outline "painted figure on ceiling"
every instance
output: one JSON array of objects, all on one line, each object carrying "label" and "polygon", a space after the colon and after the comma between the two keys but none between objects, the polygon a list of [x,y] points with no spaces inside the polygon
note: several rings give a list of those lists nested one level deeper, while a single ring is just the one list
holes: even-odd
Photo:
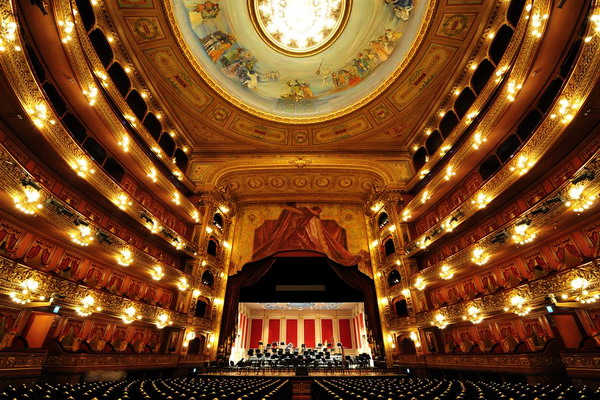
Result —
[{"label": "painted figure on ceiling", "polygon": [[215,2],[211,1],[205,1],[204,3],[200,3],[196,5],[195,11],[201,15],[203,21],[205,20],[212,19],[217,17],[220,11],[219,4]]},{"label": "painted figure on ceiling", "polygon": [[385,0],[386,3],[393,6],[393,11],[396,16],[403,21],[408,21],[410,18],[410,13],[414,8],[414,0]]}]

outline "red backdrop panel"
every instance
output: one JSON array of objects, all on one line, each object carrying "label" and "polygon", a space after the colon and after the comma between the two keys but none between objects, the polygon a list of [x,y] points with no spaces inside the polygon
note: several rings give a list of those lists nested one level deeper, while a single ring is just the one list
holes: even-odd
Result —
[{"label": "red backdrop panel", "polygon": [[262,333],[263,323],[262,319],[252,319],[251,322],[251,326],[250,339],[249,348],[257,348],[258,346],[258,342],[262,340]]},{"label": "red backdrop panel", "polygon": [[321,319],[322,331],[322,343],[325,344],[325,342],[332,343],[334,343],[333,332],[333,320],[331,319],[323,319],[322,321]]},{"label": "red backdrop panel", "polygon": [[271,319],[270,318],[269,323],[268,343],[279,342],[280,340],[280,320],[278,319]]},{"label": "red backdrop panel", "polygon": [[289,319],[287,320],[286,321],[286,343],[293,343],[295,347],[299,347],[298,342],[298,321],[295,319]]},{"label": "red backdrop panel", "polygon": [[314,348],[316,344],[315,341],[315,320],[313,319],[305,319],[304,322],[304,343],[307,347]]},{"label": "red backdrop panel", "polygon": [[344,348],[353,348],[351,334],[350,319],[340,319],[339,322],[340,341],[342,344]]}]

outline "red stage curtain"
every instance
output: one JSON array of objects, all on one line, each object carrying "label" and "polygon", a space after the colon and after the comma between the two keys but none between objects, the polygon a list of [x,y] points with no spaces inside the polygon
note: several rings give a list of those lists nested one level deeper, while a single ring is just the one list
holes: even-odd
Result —
[{"label": "red stage curtain", "polygon": [[306,347],[313,348],[316,346],[315,339],[315,320],[311,319],[305,319],[304,322],[304,343]]},{"label": "red stage curtain", "polygon": [[280,320],[278,319],[269,319],[269,325],[268,342],[266,343],[280,342]]},{"label": "red stage curtain", "polygon": [[322,321],[321,319],[322,331],[322,343],[325,344],[325,342],[329,343],[333,343],[335,344],[333,336],[333,320],[331,319],[323,319]]},{"label": "red stage curtain", "polygon": [[289,319],[287,320],[286,321],[286,343],[290,343],[290,342],[294,344],[294,347],[299,347],[298,340],[298,321],[295,319]]},{"label": "red stage curtain", "polygon": [[348,319],[340,319],[339,322],[340,341],[342,344],[344,348],[353,348],[352,344],[351,333],[350,320]]},{"label": "red stage curtain", "polygon": [[258,342],[262,340],[262,337],[263,323],[262,319],[252,319],[251,322],[251,330],[249,347],[252,348],[257,348],[258,346]]}]

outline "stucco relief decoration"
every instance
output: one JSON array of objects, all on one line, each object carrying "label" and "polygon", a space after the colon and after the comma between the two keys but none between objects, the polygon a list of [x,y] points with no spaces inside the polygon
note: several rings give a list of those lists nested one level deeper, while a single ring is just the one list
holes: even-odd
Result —
[{"label": "stucco relief decoration", "polygon": [[426,1],[400,0],[354,1],[350,0],[219,0],[174,0],[173,9],[178,28],[195,59],[215,84],[246,105],[256,110],[280,117],[319,117],[350,107],[361,101],[365,94],[377,91],[400,66],[421,29],[428,5]]},{"label": "stucco relief decoration", "polygon": [[366,226],[360,218],[355,218],[361,211],[359,206],[332,204],[288,203],[257,208],[249,206],[241,210],[241,226],[234,239],[238,243],[232,254],[233,271],[240,270],[246,263],[271,256],[279,252],[304,250],[318,252],[335,262],[345,266],[357,265],[360,271],[371,277],[372,273],[370,257],[368,252]]}]

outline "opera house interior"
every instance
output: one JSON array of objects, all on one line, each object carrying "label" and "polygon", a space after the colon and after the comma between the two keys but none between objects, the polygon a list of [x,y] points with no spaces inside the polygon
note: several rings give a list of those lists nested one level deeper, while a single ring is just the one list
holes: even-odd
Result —
[{"label": "opera house interior", "polygon": [[600,0],[3,0],[0,9],[0,399],[202,399],[510,399],[521,400],[600,399],[600,145]]}]

